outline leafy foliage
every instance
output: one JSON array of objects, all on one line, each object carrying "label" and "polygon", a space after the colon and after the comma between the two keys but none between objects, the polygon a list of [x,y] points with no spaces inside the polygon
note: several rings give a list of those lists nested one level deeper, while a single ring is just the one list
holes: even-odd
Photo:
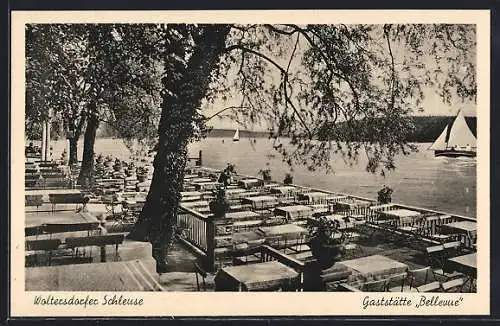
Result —
[{"label": "leafy foliage", "polygon": [[284,178],[283,182],[285,185],[289,185],[293,184],[293,175],[289,174],[291,173],[286,173]]},{"label": "leafy foliage", "polygon": [[[340,230],[340,222],[337,220],[333,220],[329,219],[325,216],[318,216],[307,219],[306,227],[309,232],[309,241],[312,253],[322,268],[327,268],[334,264],[335,261],[342,255],[344,248],[344,243],[347,238],[346,233]],[[345,216],[345,222],[349,222],[349,217]],[[341,234],[341,237],[336,237],[335,234]]]},{"label": "leafy foliage", "polygon": [[[223,97],[228,96],[229,83],[242,94],[240,106],[229,115],[241,124],[268,122],[274,145],[289,165],[304,164],[312,171],[320,167],[330,171],[332,159],[341,158],[347,164],[355,164],[361,154],[368,157],[367,171],[372,172],[395,169],[394,158],[398,155],[406,155],[417,149],[405,141],[414,128],[410,115],[413,107],[418,107],[424,97],[423,87],[433,87],[442,97],[443,101],[448,102],[454,97],[475,101],[475,27],[471,25],[314,25],[300,26],[287,24],[283,25],[234,25],[217,74],[222,79],[214,83],[209,99],[216,93]],[[292,150],[284,144],[283,137],[291,137]]]},{"label": "leafy foliage", "polygon": [[259,170],[258,174],[261,175],[264,181],[270,181],[272,180],[271,171],[270,169],[262,169],[260,170]]},{"label": "leafy foliage", "polygon": [[392,199],[392,197],[393,189],[384,185],[378,192],[378,200],[379,204],[387,204],[391,203]]}]

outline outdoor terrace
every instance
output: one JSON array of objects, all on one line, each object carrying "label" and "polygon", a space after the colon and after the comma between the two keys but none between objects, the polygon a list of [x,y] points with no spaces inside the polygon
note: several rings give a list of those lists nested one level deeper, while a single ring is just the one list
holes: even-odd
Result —
[{"label": "outdoor terrace", "polygon": [[[452,258],[475,253],[475,219],[396,204],[379,205],[373,200],[294,185],[283,185],[277,182],[267,183],[260,179],[247,176],[234,176],[232,184],[226,188],[230,208],[223,218],[215,218],[210,211],[209,203],[214,197],[212,188],[217,186],[218,171],[198,167],[187,171],[177,223],[179,240],[169,254],[172,271],[157,277],[154,268],[146,268],[163,289],[180,288],[187,290],[226,290],[224,283],[232,284],[229,290],[292,290],[369,291],[364,284],[382,281],[384,290],[389,290],[388,276],[404,273],[409,280],[412,271],[431,266],[433,281],[427,284],[430,273],[426,272],[424,285],[438,283],[439,287],[430,290],[443,290],[443,284],[464,282],[459,287],[459,291],[474,291],[475,268],[463,269],[464,259],[457,261],[451,271],[448,263]],[[144,203],[146,192],[136,192],[116,187],[105,179],[98,183],[101,190],[89,193],[76,189],[46,190],[27,191],[26,201],[27,209],[26,229],[27,241],[47,237],[51,240],[61,240],[58,245],[67,246],[67,239],[75,236],[67,229],[63,235],[53,235],[45,228],[50,224],[99,224],[97,229],[75,231],[77,237],[111,234],[125,234]],[[338,232],[332,236],[345,242],[345,251],[334,267],[339,270],[321,271],[322,286],[310,286],[311,263],[315,261],[308,243],[308,229],[304,227],[308,219],[317,216],[324,216],[339,223]],[[97,261],[104,261],[120,271],[122,260],[145,259],[151,257],[150,248],[146,248],[137,256],[126,254],[128,247],[132,253],[138,244],[125,239],[120,243],[121,249],[105,251],[104,256],[95,254],[90,261],[98,268]],[[65,210],[73,211],[72,221],[64,221]],[[86,220],[74,211],[83,209],[92,221]],[[91,246],[102,248],[102,242],[85,246],[85,254]],[[256,284],[251,282],[251,275],[262,275]],[[90,202],[81,201],[81,193],[91,198]],[[476,265],[467,257],[466,266]],[[463,289],[465,282],[469,282],[468,290]],[[123,216],[132,216],[131,220],[124,219]],[[373,263],[373,259],[383,263]]]}]

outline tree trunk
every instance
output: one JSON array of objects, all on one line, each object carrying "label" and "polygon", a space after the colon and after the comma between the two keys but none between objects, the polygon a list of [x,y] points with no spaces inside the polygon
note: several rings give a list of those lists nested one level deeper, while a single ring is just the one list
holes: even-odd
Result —
[{"label": "tree trunk", "polygon": [[92,175],[94,163],[94,146],[96,134],[99,122],[96,115],[93,114],[89,117],[84,136],[84,141],[83,156],[81,168],[80,173],[78,177],[78,184],[84,186],[89,186],[92,180]]},{"label": "tree trunk", "polygon": [[69,165],[76,164],[78,163],[77,148],[78,138],[76,137],[72,137],[74,138],[69,138]]},{"label": "tree trunk", "polygon": [[[174,231],[187,160],[187,144],[194,134],[193,123],[198,115],[197,111],[205,94],[210,81],[210,75],[224,50],[225,40],[231,27],[223,25],[211,25],[204,28],[204,32],[197,41],[197,46],[189,60],[180,80],[163,80],[163,87],[171,92],[164,92],[161,120],[159,126],[159,136],[157,152],[154,161],[154,171],[150,189],[145,204],[134,229],[128,237],[135,240],[150,241],[153,247],[153,256],[157,263],[157,273],[166,271],[167,262],[166,258],[168,246],[173,239]],[[167,76],[176,76],[167,72]]]}]

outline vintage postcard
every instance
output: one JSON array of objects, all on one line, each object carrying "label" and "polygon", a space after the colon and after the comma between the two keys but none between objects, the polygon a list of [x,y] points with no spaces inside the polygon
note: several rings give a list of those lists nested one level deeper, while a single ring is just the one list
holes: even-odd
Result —
[{"label": "vintage postcard", "polygon": [[490,15],[488,10],[271,10],[253,11],[13,11],[11,25],[11,271],[11,313],[12,317],[101,316],[305,316],[366,315],[389,316],[424,315],[488,315],[490,310],[489,237]]}]

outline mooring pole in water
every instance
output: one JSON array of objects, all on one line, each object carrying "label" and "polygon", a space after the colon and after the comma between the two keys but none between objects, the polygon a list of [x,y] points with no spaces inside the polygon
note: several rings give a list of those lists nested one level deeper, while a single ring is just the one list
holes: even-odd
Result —
[{"label": "mooring pole in water", "polygon": [[198,162],[199,166],[202,166],[202,152],[200,149],[199,154]]}]

